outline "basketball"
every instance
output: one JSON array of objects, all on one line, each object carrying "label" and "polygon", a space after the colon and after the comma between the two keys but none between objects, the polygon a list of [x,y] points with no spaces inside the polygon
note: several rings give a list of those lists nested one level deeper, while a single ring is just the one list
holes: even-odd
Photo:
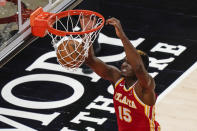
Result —
[{"label": "basketball", "polygon": [[80,66],[83,62],[85,58],[84,54],[85,52],[83,48],[84,48],[83,45],[78,42],[79,41],[73,40],[66,40],[62,42],[58,47],[56,53],[58,62],[62,65],[62,66],[70,68],[75,68]]}]

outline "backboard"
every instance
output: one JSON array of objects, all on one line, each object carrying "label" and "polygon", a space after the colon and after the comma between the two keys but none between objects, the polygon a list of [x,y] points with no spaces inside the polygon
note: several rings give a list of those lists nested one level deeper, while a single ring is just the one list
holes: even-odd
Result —
[{"label": "backboard", "polygon": [[59,11],[72,9],[84,0],[7,0],[5,4],[1,5],[0,6],[0,68],[7,62],[12,58],[19,52],[35,40],[38,38],[32,35],[31,34],[30,22],[29,18],[31,13],[39,7],[42,7],[44,11],[54,13],[61,12]]}]

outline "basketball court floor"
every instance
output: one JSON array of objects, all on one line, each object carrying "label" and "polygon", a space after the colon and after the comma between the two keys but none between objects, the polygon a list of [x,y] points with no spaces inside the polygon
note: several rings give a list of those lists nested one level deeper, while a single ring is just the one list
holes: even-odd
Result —
[{"label": "basketball court floor", "polygon": [[[117,131],[115,112],[113,108],[113,89],[110,83],[102,79],[94,73],[88,74],[84,74],[81,67],[75,71],[65,69],[57,63],[55,51],[51,44],[51,38],[48,36],[41,38],[34,37],[31,33],[29,18],[30,13],[39,6],[43,7],[45,11],[54,12],[59,12],[63,10],[74,9],[84,1],[80,0],[45,0],[41,1],[19,0],[8,0],[5,6],[0,6],[0,67],[0,131]],[[156,107],[156,119],[160,123],[162,131],[197,131],[197,114],[196,110],[197,104],[197,65],[196,61],[197,39],[196,35],[197,31],[196,25],[197,21],[196,12],[197,3],[193,2],[173,0],[173,2],[161,1],[135,1],[125,0],[121,1],[115,0],[112,2],[108,0],[101,1],[102,10],[99,11],[106,18],[113,16],[120,20],[127,35],[136,48],[147,52],[150,58],[150,67],[148,71],[154,78],[157,86],[155,90],[158,96]],[[98,37],[98,42],[101,46],[101,50],[98,55],[100,59],[109,64],[117,66],[118,62],[124,58],[124,52],[121,42],[116,36],[111,26],[104,26]],[[18,17],[18,21],[12,17],[9,16],[14,16]],[[1,19],[8,17],[10,19]],[[129,9],[129,13],[125,14]]]}]

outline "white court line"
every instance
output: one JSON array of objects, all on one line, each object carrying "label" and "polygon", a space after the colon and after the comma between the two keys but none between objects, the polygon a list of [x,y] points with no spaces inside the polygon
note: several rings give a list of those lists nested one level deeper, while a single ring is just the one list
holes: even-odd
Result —
[{"label": "white court line", "polygon": [[159,103],[169,92],[173,90],[173,88],[177,87],[178,84],[190,74],[190,73],[196,69],[197,69],[197,62],[195,62],[188,70],[183,73],[183,75],[182,75],[174,82],[166,89],[164,89],[166,90],[162,92],[164,93],[162,93],[158,96],[156,104],[157,103]]}]

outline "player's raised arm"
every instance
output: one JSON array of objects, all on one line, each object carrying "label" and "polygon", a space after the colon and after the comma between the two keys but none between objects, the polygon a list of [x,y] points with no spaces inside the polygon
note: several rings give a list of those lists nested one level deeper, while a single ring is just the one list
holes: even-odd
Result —
[{"label": "player's raised arm", "polygon": [[134,71],[139,82],[142,87],[142,88],[153,89],[154,87],[154,82],[152,78],[147,72],[145,68],[142,60],[140,55],[139,54],[136,49],[129,40],[125,34],[123,30],[119,20],[115,18],[111,18],[106,21],[106,24],[110,24],[110,25],[114,26],[117,36],[120,38],[123,44],[126,55],[126,56],[128,62],[132,67],[132,68]]},{"label": "player's raised arm", "polygon": [[[104,79],[108,80],[114,85],[115,83],[121,76],[120,70],[114,66],[108,65],[95,56],[94,53],[93,46],[91,46],[88,53],[88,58],[86,58],[85,64],[89,66],[92,70]],[[81,22],[82,29],[88,30],[89,28],[91,29],[92,25],[96,23],[95,20],[96,19],[91,19],[90,16],[83,16],[85,17],[81,18],[80,22]],[[83,25],[86,25],[84,28]],[[86,24],[87,23],[89,24]]]},{"label": "player's raised arm", "polygon": [[88,57],[85,62],[92,70],[93,68],[93,71],[103,78],[110,81],[114,85],[115,83],[121,76],[119,69],[113,66],[109,65],[108,65],[95,56],[94,53],[92,46],[91,47],[89,50],[89,53]]}]

